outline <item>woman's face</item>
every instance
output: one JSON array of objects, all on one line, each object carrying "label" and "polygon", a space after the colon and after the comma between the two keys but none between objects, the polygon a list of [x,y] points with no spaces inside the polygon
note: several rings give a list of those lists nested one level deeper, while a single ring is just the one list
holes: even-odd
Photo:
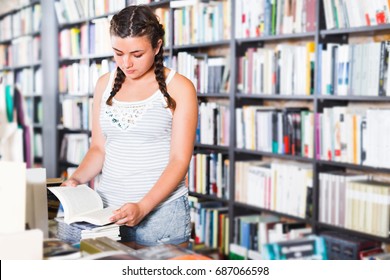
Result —
[{"label": "woman's face", "polygon": [[161,42],[158,43],[157,48],[153,49],[149,40],[147,36],[137,37],[131,37],[121,38],[117,36],[111,36],[111,41],[112,47],[114,51],[114,58],[116,63],[124,73],[128,77],[132,79],[136,79],[142,76],[151,69],[154,63],[154,57],[158,52],[161,45]]}]

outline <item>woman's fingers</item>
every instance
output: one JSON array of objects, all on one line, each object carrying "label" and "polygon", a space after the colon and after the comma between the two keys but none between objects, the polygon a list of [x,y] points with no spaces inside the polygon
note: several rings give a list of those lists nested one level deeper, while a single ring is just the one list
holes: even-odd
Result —
[{"label": "woman's fingers", "polygon": [[127,216],[123,218],[116,221],[116,224],[121,225],[126,225],[128,221],[128,220]]}]

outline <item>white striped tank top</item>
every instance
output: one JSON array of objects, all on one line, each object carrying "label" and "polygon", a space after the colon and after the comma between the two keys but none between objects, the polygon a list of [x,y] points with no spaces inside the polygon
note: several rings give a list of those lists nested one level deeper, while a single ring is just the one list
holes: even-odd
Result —
[{"label": "white striped tank top", "polygon": [[[160,90],[156,91],[153,95],[144,100],[132,102],[124,102],[113,99],[112,106],[106,105],[115,76],[115,70],[110,75],[109,82],[102,96],[100,115],[100,122],[103,133],[106,139],[105,148],[105,159],[102,172],[101,183],[97,190],[103,200],[105,206],[121,207],[124,203],[140,201],[154,185],[168,164],[169,159],[172,125],[172,113],[166,106],[166,102]],[[158,207],[188,193],[183,179],[168,198],[161,203]],[[171,70],[166,80],[167,85],[173,77],[175,71]]]}]

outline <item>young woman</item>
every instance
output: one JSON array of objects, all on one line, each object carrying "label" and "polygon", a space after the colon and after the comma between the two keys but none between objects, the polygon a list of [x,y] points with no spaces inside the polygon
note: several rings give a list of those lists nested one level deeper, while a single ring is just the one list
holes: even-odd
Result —
[{"label": "young woman", "polygon": [[121,225],[120,232],[122,241],[135,243],[144,246],[150,246],[163,243],[176,244],[186,244],[190,235],[190,221],[187,189],[184,180],[193,150],[197,120],[197,103],[196,92],[190,80],[172,70],[163,66],[163,47],[164,29],[151,9],[146,6],[129,6],[113,16],[110,27],[111,41],[117,69],[102,76],[97,83],[94,96],[92,140],[90,148],[83,161],[71,177],[62,185],[73,186],[87,182],[102,171],[101,184],[97,190],[106,206],[113,206],[117,209],[110,220]]}]

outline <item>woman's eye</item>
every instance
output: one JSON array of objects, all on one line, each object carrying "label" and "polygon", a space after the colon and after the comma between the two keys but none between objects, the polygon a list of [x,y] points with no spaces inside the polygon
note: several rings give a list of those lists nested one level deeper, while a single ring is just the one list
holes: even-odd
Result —
[{"label": "woman's eye", "polygon": [[135,58],[141,58],[142,56],[142,54],[138,55],[134,55]]},{"label": "woman's eye", "polygon": [[124,54],[119,53],[115,53],[117,57],[118,56],[122,56]]}]

